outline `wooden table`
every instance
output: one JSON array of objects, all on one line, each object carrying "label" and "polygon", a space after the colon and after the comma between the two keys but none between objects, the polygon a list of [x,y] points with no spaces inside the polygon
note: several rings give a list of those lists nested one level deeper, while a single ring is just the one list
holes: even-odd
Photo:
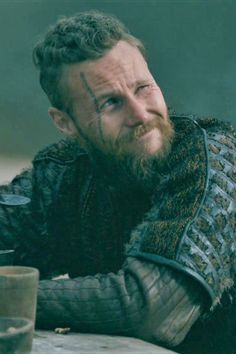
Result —
[{"label": "wooden table", "polygon": [[172,354],[176,353],[174,352],[138,339],[133,338],[116,336],[73,333],[69,333],[65,335],[57,334],[52,331],[36,331],[34,337],[32,354],[68,354],[72,353],[81,354]]}]

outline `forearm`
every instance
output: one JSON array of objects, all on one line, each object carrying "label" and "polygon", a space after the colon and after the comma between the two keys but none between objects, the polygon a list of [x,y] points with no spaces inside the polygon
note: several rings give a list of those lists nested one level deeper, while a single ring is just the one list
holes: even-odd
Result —
[{"label": "forearm", "polygon": [[68,326],[75,330],[86,332],[117,334],[132,336],[163,343],[170,346],[177,345],[182,340],[201,313],[202,296],[201,292],[189,278],[173,270],[147,262],[140,261],[134,258],[128,258],[123,270],[116,274],[101,275],[73,279],[40,282],[38,300],[37,323],[39,327],[48,328]]}]

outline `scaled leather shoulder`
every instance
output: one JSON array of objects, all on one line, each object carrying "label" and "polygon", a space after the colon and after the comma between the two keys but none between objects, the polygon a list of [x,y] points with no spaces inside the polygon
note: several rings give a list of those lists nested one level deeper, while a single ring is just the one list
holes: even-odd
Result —
[{"label": "scaled leather shoulder", "polygon": [[[213,301],[214,306],[219,300],[223,292],[232,286],[233,282],[230,263],[231,251],[235,254],[235,209],[234,198],[235,184],[234,180],[235,172],[235,143],[234,132],[231,128],[224,130],[225,124],[212,119],[197,122],[195,117],[183,116],[171,117],[175,128],[175,138],[167,165],[169,165],[164,182],[153,197],[153,206],[146,214],[142,222],[132,231],[130,241],[127,247],[127,255],[139,257],[159,263],[166,264],[187,273],[200,281],[207,290]],[[219,186],[222,179],[222,188]],[[220,240],[216,236],[216,232]]]}]

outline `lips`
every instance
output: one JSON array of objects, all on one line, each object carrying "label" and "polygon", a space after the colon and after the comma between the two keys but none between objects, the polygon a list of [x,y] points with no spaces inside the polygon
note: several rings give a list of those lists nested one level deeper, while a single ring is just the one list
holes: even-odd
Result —
[{"label": "lips", "polygon": [[125,135],[121,137],[119,137],[115,143],[117,147],[118,148],[122,146],[124,144],[130,143],[136,140],[138,140],[145,135],[155,128],[162,130],[161,127],[162,122],[155,118],[148,122],[144,124],[142,124],[136,127],[136,128]]}]

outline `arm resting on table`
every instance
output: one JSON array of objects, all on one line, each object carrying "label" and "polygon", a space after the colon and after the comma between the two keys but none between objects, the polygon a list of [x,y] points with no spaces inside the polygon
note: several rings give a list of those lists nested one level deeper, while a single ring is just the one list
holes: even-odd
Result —
[{"label": "arm resting on table", "polygon": [[37,326],[41,328],[70,327],[74,330],[85,332],[113,334],[139,337],[145,340],[158,342],[170,346],[174,346],[180,343],[184,338],[193,324],[201,314],[203,306],[203,292],[196,283],[187,276],[162,265],[158,265],[129,257],[122,270],[116,274],[110,273],[106,275],[100,274],[95,276],[79,277],[74,279],[54,280],[44,280],[40,282],[38,295]]}]

